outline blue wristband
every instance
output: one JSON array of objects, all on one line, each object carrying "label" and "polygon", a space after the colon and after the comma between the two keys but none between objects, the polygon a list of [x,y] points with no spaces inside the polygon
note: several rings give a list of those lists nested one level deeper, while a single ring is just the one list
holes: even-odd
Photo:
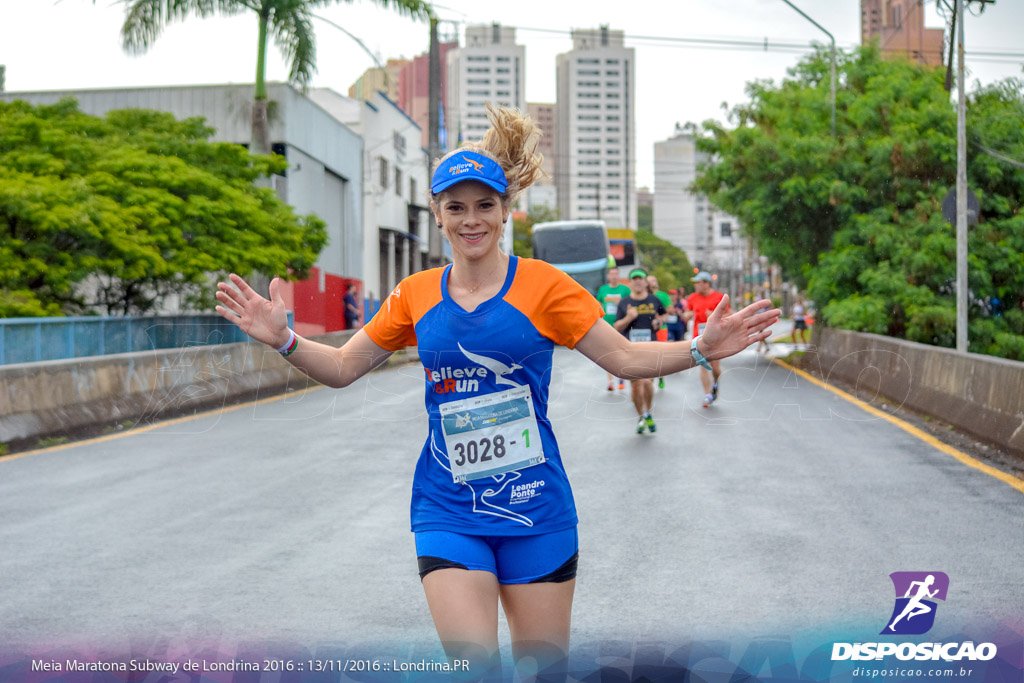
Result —
[{"label": "blue wristband", "polygon": [[710,371],[714,371],[712,367],[705,357],[698,351],[698,342],[700,335],[691,341],[690,349],[691,357],[696,363]]}]

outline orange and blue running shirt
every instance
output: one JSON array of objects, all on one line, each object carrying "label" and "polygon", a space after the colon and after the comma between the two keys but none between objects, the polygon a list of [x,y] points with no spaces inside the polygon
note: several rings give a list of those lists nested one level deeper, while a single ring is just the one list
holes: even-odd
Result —
[{"label": "orange and blue running shirt", "polygon": [[[412,531],[442,530],[481,535],[520,535],[544,533],[573,527],[577,520],[572,494],[546,410],[555,344],[572,348],[605,313],[593,296],[563,272],[542,261],[510,256],[507,276],[501,292],[469,313],[449,297],[447,284],[451,266],[419,272],[402,280],[364,329],[373,342],[391,351],[416,344],[425,373],[425,401],[429,419],[428,435],[415,468],[411,502]],[[455,483],[442,424],[442,406],[447,403],[497,395],[509,389],[524,392],[528,386],[545,461],[525,468]],[[469,421],[467,411],[461,418],[463,428]],[[459,444],[460,465],[465,454]]]}]

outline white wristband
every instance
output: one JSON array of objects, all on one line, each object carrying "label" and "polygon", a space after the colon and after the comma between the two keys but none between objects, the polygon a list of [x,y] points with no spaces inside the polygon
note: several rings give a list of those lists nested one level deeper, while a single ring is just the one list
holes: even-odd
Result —
[{"label": "white wristband", "polygon": [[295,349],[297,345],[297,336],[291,328],[289,328],[289,339],[285,345],[277,349],[278,352],[284,356],[290,355]]}]

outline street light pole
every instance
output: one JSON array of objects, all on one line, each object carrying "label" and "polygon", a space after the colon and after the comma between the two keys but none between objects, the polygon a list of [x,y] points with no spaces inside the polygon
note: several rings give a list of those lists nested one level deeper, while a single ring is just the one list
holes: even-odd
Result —
[{"label": "street light pole", "polygon": [[967,180],[966,157],[966,115],[964,56],[964,0],[956,0],[957,43],[958,93],[957,124],[956,232],[957,256],[956,350],[961,353],[966,353],[968,349],[968,257],[967,234]]},{"label": "street light pole", "polygon": [[836,49],[835,40],[831,33],[825,29],[819,24],[788,0],[782,0],[788,5],[828,36],[831,42],[831,133],[834,138],[836,134]]}]

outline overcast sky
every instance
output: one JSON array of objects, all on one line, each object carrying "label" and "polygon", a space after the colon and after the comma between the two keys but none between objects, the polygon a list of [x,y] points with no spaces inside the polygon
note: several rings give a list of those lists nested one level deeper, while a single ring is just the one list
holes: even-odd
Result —
[{"label": "overcast sky", "polygon": [[[721,103],[745,103],[744,84],[760,78],[780,82],[801,57],[799,50],[771,48],[772,44],[828,43],[826,35],[781,0],[641,0],[613,3],[579,2],[575,0],[519,0],[501,3],[476,0],[444,0],[436,6],[444,32],[463,34],[464,25],[496,22],[517,27],[517,42],[527,47],[526,95],[529,102],[555,102],[555,56],[571,49],[570,28],[595,28],[602,24],[626,33],[626,45],[636,48],[637,184],[653,187],[653,144],[671,137],[675,123],[725,118]],[[169,27],[144,56],[127,55],[120,47],[119,29],[123,21],[124,4],[105,0],[0,0],[0,63],[7,66],[6,89],[12,91],[253,82],[258,24],[252,14],[232,18],[190,19]],[[969,16],[965,25],[969,84],[1022,75],[1024,60],[1024,0],[998,0],[979,16]],[[367,0],[319,9],[317,14],[346,28],[380,59],[417,56],[429,49],[428,25],[398,16]],[[357,42],[326,22],[316,20],[318,71],[311,84],[344,92],[375,61]],[[838,47],[849,49],[860,42],[860,0],[793,0],[796,5],[834,36]],[[750,47],[702,46],[693,41],[708,39],[770,43],[767,51]],[[268,65],[269,80],[286,80],[287,68],[273,46]],[[944,26],[934,0],[926,0],[928,28]],[[1011,57],[972,56],[972,50],[1015,54]]]}]

